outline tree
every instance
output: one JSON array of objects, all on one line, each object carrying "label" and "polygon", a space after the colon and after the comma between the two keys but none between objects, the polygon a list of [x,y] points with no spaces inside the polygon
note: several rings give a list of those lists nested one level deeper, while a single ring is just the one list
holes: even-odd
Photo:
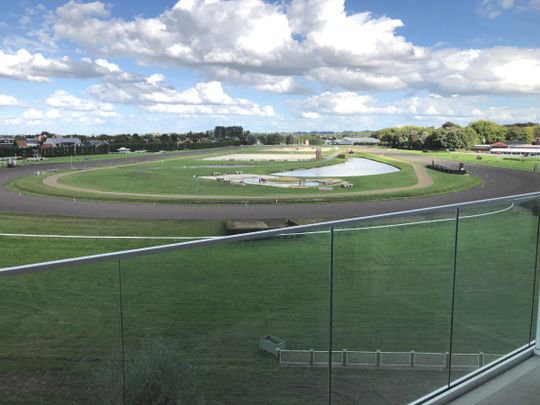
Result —
[{"label": "tree", "polygon": [[508,131],[506,139],[510,141],[524,141],[530,143],[534,140],[534,127],[530,126],[520,126],[515,125],[507,127]]},{"label": "tree", "polygon": [[505,140],[507,135],[507,129],[503,126],[499,125],[494,122],[485,120],[481,120],[472,122],[467,126],[475,130],[479,137],[481,142],[491,144],[496,142]]},{"label": "tree", "polygon": [[287,145],[291,145],[294,144],[294,137],[290,134],[285,137],[285,142]]},{"label": "tree", "polygon": [[460,128],[460,125],[456,124],[452,122],[448,121],[449,122],[445,122],[442,126],[442,128],[446,129],[451,128],[457,127]]},{"label": "tree", "polygon": [[263,139],[263,143],[267,144],[268,145],[276,145],[280,144],[284,142],[284,138],[281,134],[277,133],[267,134]]}]

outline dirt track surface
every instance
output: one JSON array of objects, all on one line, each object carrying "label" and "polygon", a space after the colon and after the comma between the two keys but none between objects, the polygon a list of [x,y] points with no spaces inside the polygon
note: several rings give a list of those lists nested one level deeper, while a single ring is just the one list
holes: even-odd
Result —
[{"label": "dirt track surface", "polygon": [[[432,196],[403,199],[360,202],[314,203],[308,204],[229,204],[223,205],[199,204],[193,205],[169,204],[128,203],[76,201],[50,197],[30,196],[6,190],[3,185],[9,180],[31,174],[38,170],[62,169],[70,167],[67,163],[18,167],[14,169],[0,169],[0,211],[22,213],[106,218],[161,219],[269,219],[292,218],[349,218],[382,213],[442,205],[531,192],[540,191],[540,174],[481,166],[466,166],[470,173],[482,178],[484,185],[462,192]],[[428,163],[432,159],[417,155],[404,154],[392,151],[384,154],[388,156],[420,163]],[[110,160],[74,164],[75,167],[85,168],[110,166],[119,164],[119,160]],[[164,155],[148,155],[129,159],[129,161],[149,161],[163,159]],[[192,151],[185,154],[207,153],[209,151]]]}]

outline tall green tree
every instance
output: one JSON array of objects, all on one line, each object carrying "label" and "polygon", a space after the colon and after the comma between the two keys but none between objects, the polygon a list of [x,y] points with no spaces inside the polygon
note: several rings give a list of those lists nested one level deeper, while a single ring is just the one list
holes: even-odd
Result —
[{"label": "tall green tree", "polygon": [[496,142],[505,140],[508,133],[508,131],[505,127],[498,124],[494,122],[485,120],[480,120],[469,123],[468,127],[472,128],[477,133],[479,137],[479,141],[484,143],[491,144]]}]

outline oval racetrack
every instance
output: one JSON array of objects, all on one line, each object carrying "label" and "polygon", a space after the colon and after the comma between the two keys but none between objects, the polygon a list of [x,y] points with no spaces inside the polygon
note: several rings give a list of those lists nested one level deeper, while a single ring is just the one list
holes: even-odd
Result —
[{"label": "oval racetrack", "polygon": [[[477,200],[536,191],[540,191],[540,174],[482,166],[467,166],[468,172],[483,179],[483,186],[461,192],[423,197],[389,200],[353,202],[274,204],[228,204],[224,205],[210,204],[162,204],[74,201],[68,199],[20,194],[5,189],[5,183],[16,178],[29,175],[39,170],[62,169],[70,167],[68,163],[55,164],[33,165],[0,170],[0,211],[44,215],[55,215],[106,218],[161,219],[270,219],[293,218],[348,218]],[[403,154],[396,151],[385,154],[405,160],[427,163],[432,159],[414,155]],[[118,164],[118,160],[105,160],[76,164],[80,168],[103,167]],[[164,155],[148,155],[133,158],[129,161],[148,161],[164,159]],[[207,151],[191,151],[184,154],[192,154],[207,153]]]}]

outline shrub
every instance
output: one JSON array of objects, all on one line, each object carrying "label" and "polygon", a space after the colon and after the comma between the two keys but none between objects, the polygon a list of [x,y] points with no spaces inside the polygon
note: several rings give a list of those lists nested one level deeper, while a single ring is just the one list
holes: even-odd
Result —
[{"label": "shrub", "polygon": [[[202,405],[206,403],[197,386],[193,371],[180,357],[178,351],[173,347],[165,343],[163,339],[159,338],[146,343],[141,351],[126,362],[125,368],[126,372],[125,382],[126,386],[126,403],[132,405],[182,405],[187,404]],[[122,404],[123,394],[121,360],[119,354],[115,353],[95,372],[100,394],[102,404]]]}]

